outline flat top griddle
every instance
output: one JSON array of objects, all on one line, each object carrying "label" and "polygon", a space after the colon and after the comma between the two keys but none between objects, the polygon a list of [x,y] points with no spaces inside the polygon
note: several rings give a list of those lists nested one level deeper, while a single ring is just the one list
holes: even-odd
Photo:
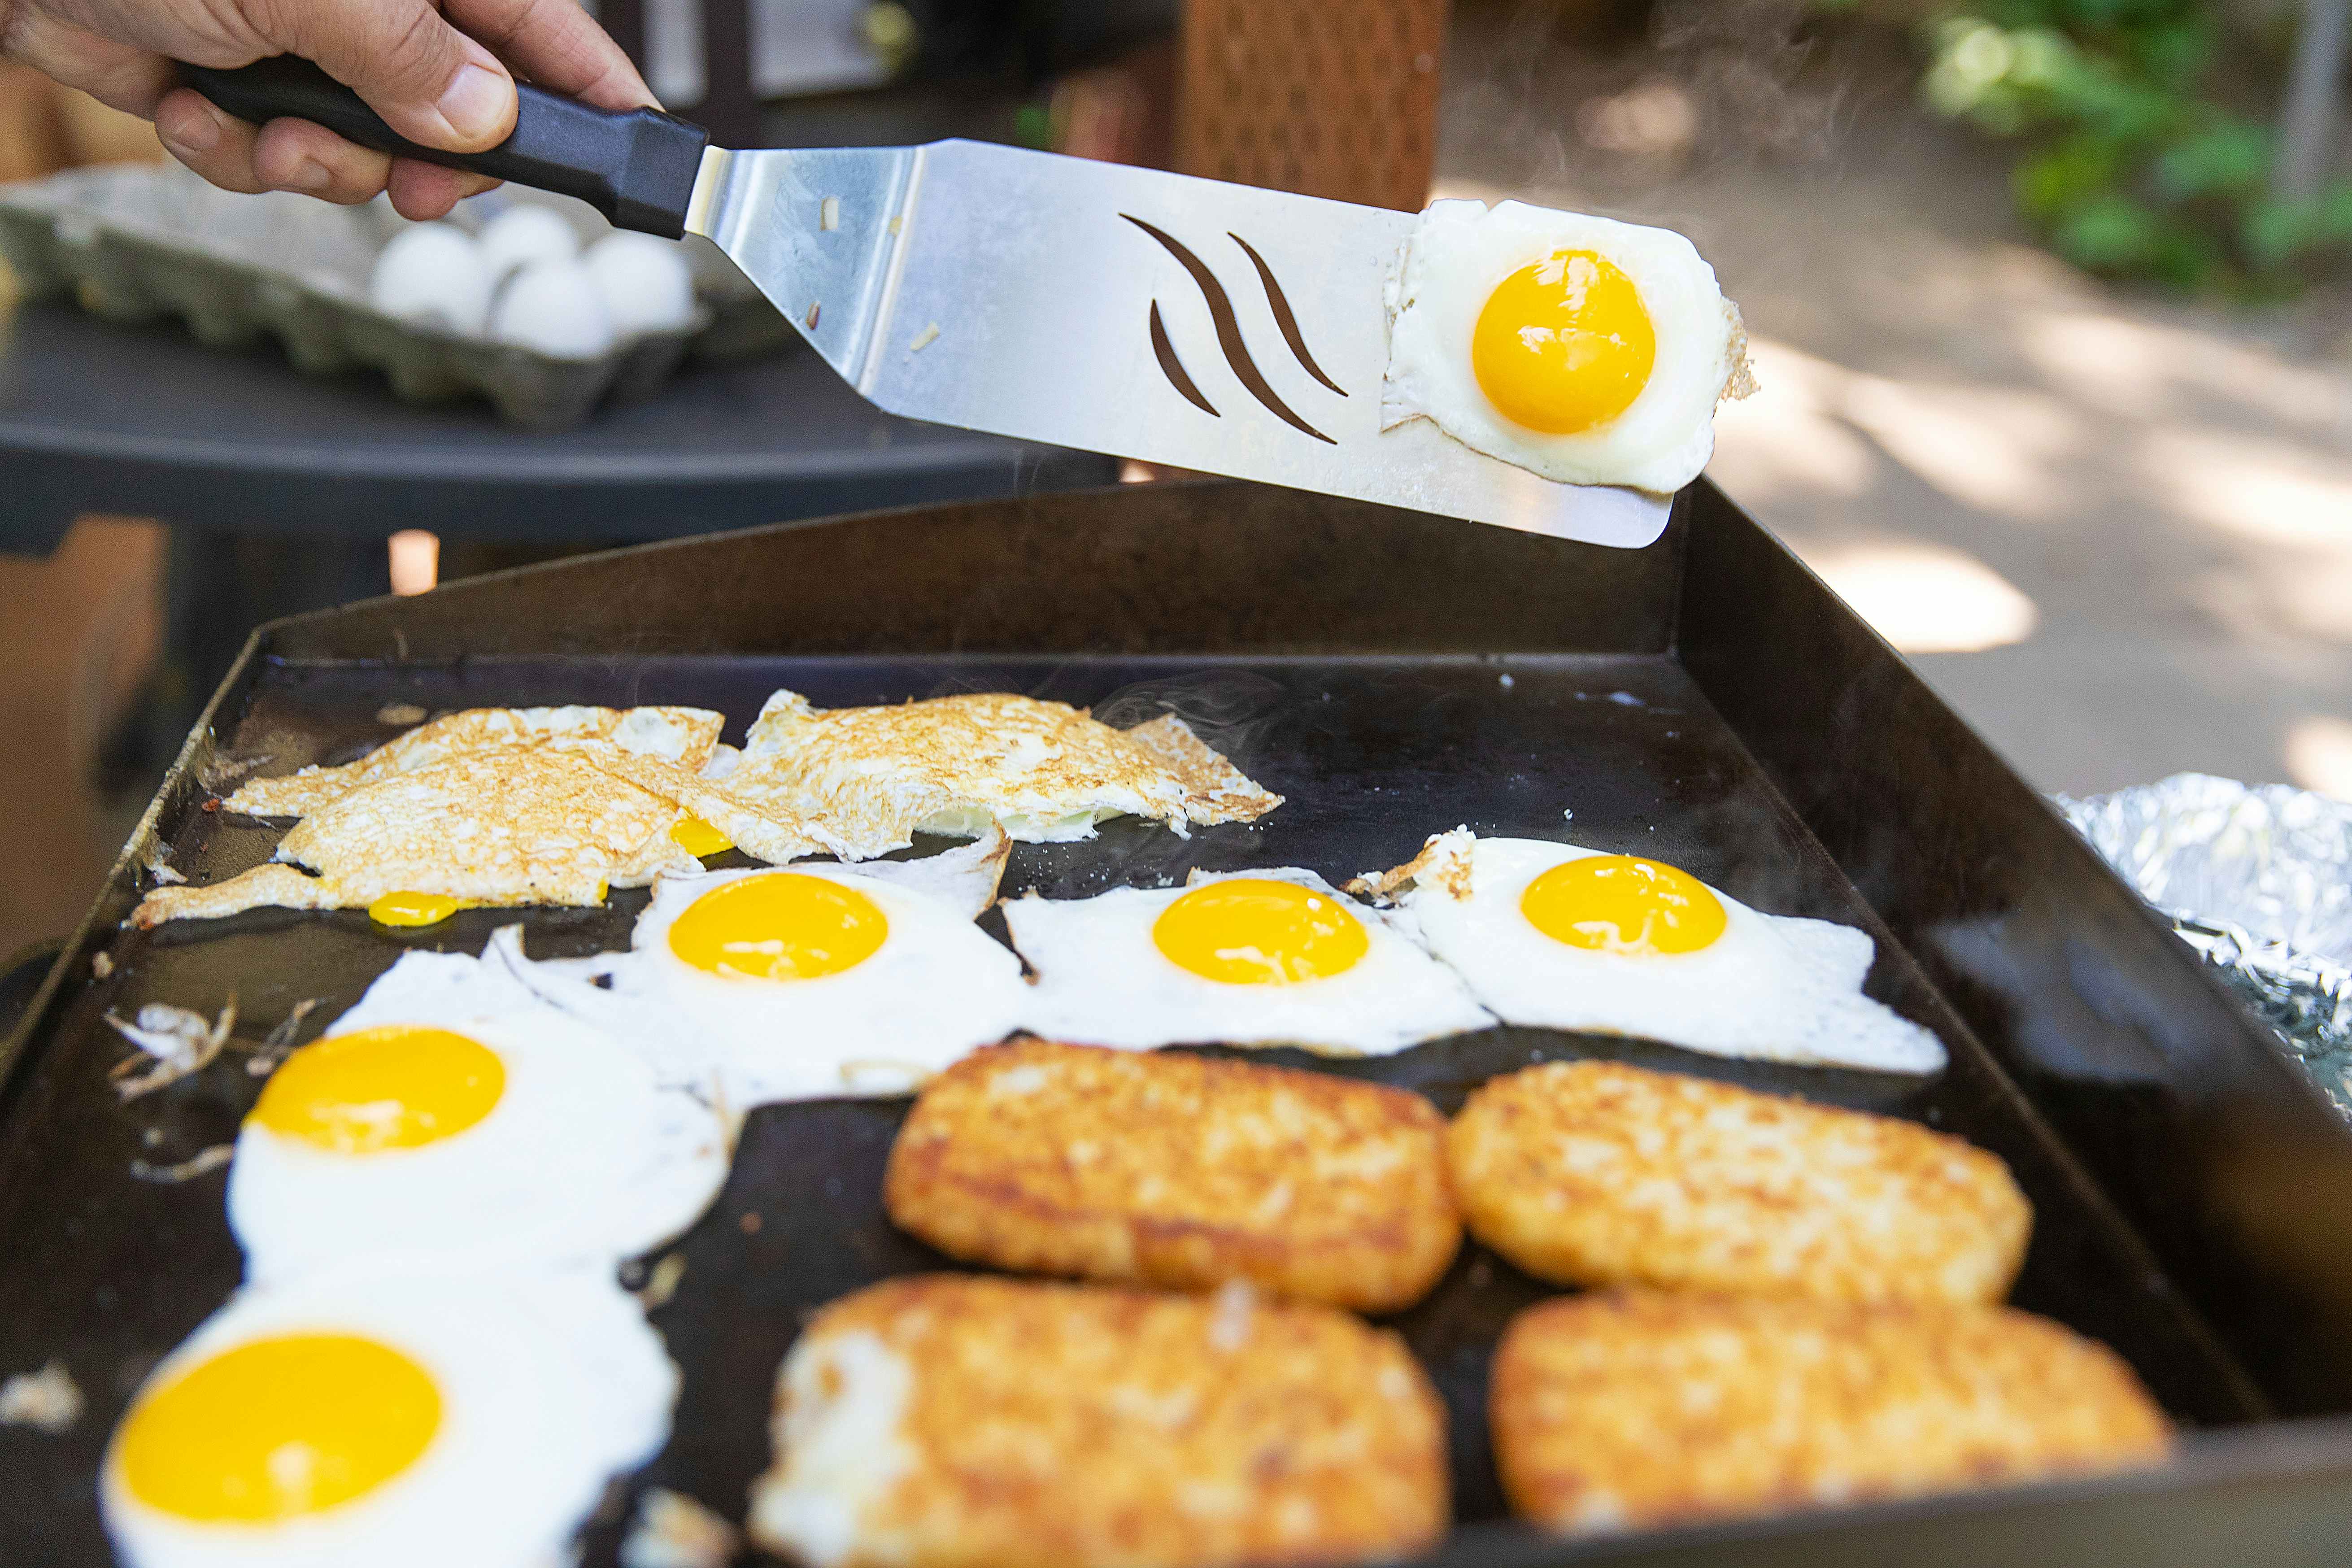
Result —
[{"label": "flat top griddle", "polygon": [[[1762,909],[1858,924],[1880,944],[1869,992],[1943,1037],[1952,1063],[1931,1079],[1731,1061],[1616,1038],[1505,1027],[1353,1062],[1275,1050],[1252,1057],[1413,1088],[1450,1112],[1478,1081],[1532,1061],[1599,1055],[1922,1121],[2000,1153],[2035,1205],[2036,1234],[2014,1300],[2113,1344],[2195,1436],[2182,1463],[2154,1477],[1560,1547],[1504,1521],[1483,1418],[1486,1360],[1506,1320],[1550,1290],[1471,1243],[1429,1300],[1394,1319],[1448,1402],[1458,1529],[1441,1560],[1496,1563],[1630,1554],[1664,1562],[1873,1561],[1895,1540],[1983,1555],[2016,1517],[2042,1521],[2015,1537],[2056,1562],[2176,1498],[2242,1520],[2233,1488],[2276,1483],[2278,1412],[2341,1410],[2345,1353],[2293,1314],[2338,1278],[2314,1231],[2248,1266],[2201,1234],[2187,1250],[2144,1212],[2167,1194],[2115,1183],[2168,1126],[2205,1140],[2203,1164],[2179,1176],[2243,1209],[2210,1159],[2255,1122],[2264,1130],[2252,1192],[2291,1173],[2307,1194],[2352,1179],[2341,1131],[2231,1012],[2184,956],[2115,1004],[2219,1058],[2174,1088],[2145,1075],[2057,1075],[1985,974],[2001,939],[1908,941],[1894,924],[1931,901],[1900,780],[1867,799],[1873,727],[1901,722],[1906,687],[1870,700],[1867,670],[1792,667],[1801,639],[1850,634],[1827,595],[1744,649],[1743,675],[1823,684],[1862,721],[1796,747],[1848,781],[1839,798],[1873,826],[1862,847],[1778,755],[1772,715],[1720,705],[1748,700],[1691,637],[1688,597],[1718,545],[1755,543],[1728,520],[1630,560],[1341,506],[1347,552],[1318,583],[1273,582],[1290,611],[1235,600],[1222,619],[1177,613],[1238,594],[1206,554],[1152,552],[1153,521],[1074,537],[1057,509],[1099,523],[1136,502],[1113,494],[747,536],[635,554],[624,568],[549,567],[465,591],[280,624],[225,689],[213,726],[160,797],[154,826],[181,871],[207,881],[265,859],[279,831],[203,807],[226,761],[266,758],[268,772],[352,758],[398,731],[376,720],[383,706],[684,702],[724,710],[734,740],[772,689],[790,686],[823,707],[1004,689],[1079,703],[1122,725],[1172,710],[1288,804],[1257,824],[1174,833],[1119,819],[1089,843],[1015,847],[1003,890],[1061,897],[1181,881],[1187,869],[1298,865],[1338,879],[1409,858],[1427,834],[1456,826],[1658,856]],[[141,933],[113,928],[135,892],[124,868],[37,1010],[0,1097],[0,1373],[62,1357],[92,1404],[62,1437],[0,1430],[0,1562],[104,1563],[91,1482],[108,1432],[142,1373],[234,1289],[240,1266],[223,1215],[224,1174],[163,1185],[130,1174],[230,1140],[259,1087],[234,1060],[125,1108],[104,1075],[128,1049],[100,1020],[159,999],[211,1012],[233,994],[251,1035],[314,997],[310,1038],[408,947],[478,952],[496,927],[520,919],[534,957],[625,947],[644,890],[591,910],[472,910],[418,933],[387,932],[359,914],[267,910]],[[608,1565],[636,1486],[670,1486],[740,1518],[750,1479],[767,1464],[770,1389],[783,1352],[814,1309],[879,1278],[950,1264],[887,1223],[879,1176],[906,1102],[840,1100],[764,1108],[750,1117],[725,1193],[687,1238],[677,1295],[652,1315],[686,1374],[672,1444],[614,1497],[583,1560]],[[1947,818],[1996,818],[1970,875],[2055,879],[2090,914],[2053,944],[2032,932],[2033,900],[2011,900],[2022,973],[2052,952],[2079,977],[2120,961],[2159,963],[2082,867],[2036,862],[2036,829],[2003,798],[1947,801]],[[896,529],[976,573],[920,648],[855,647],[856,638],[913,641],[919,611],[855,574]],[[1580,569],[1559,585],[1523,576],[1514,612],[1475,616],[1475,582],[1424,576],[1414,602],[1338,610],[1362,584],[1425,572],[1424,552],[1515,555]],[[1090,590],[1066,610],[1011,591],[1049,539],[1076,550]],[[2342,1506],[2352,1435],[2326,1422],[2293,1451],[2304,1484]],[[768,620],[712,625],[691,616],[693,584],[740,584],[747,571],[774,596]],[[1190,494],[1225,502],[1208,527],[1246,531],[1250,489],[1216,485]],[[2039,1026],[2079,1055],[2108,1048],[2062,1017]],[[1909,900],[1871,890],[1887,863],[1913,865]],[[1948,752],[1938,774],[1966,787],[1986,758]],[[1336,647],[1237,647],[1308,629]],[[2193,1550],[2200,1537],[2177,1517],[2157,1546]],[[1403,646],[1366,652],[1351,616]],[[877,588],[862,634],[840,605]],[[2103,1107],[2102,1131],[2084,1137],[2084,1095]],[[576,611],[529,626],[534,607],[570,601]],[[2256,1215],[2245,1230],[2274,1237],[2280,1216]],[[103,947],[115,969],[94,980],[89,954]],[[394,658],[363,657],[390,632]]]}]

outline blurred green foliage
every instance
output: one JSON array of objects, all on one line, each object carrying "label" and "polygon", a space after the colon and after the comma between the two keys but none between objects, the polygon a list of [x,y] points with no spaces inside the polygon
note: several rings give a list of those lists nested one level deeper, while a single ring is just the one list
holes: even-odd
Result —
[{"label": "blurred green foliage", "polygon": [[2225,108],[2209,90],[2219,23],[2208,0],[1986,0],[1969,14],[1948,16],[1933,25],[1924,93],[1934,109],[2000,136],[2025,138],[2031,149],[2013,176],[2017,205],[2059,254],[2087,269],[2109,275],[2151,277],[2184,289],[2216,287],[2250,294],[2281,293],[2317,268],[2352,257],[2352,182],[2340,182],[2309,201],[2274,200],[2268,192],[2275,137],[2270,126]]}]

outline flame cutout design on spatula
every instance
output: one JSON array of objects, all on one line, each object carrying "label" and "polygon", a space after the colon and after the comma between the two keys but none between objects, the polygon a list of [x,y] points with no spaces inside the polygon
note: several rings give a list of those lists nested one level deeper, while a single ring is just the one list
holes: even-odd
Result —
[{"label": "flame cutout design on spatula", "polygon": [[1232,301],[1216,276],[1192,251],[1161,229],[1134,215],[1122,213],[1121,216],[1153,237],[1182,265],[1202,292],[1215,326],[1220,346],[1228,363],[1246,389],[1271,412],[1299,431],[1328,445],[1338,444],[1290,409],[1272,389],[1248,353]]}]

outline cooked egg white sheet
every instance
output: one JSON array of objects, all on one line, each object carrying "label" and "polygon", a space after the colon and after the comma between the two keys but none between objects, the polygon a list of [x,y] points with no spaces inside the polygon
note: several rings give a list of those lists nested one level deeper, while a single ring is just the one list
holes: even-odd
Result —
[{"label": "cooked egg white sheet", "polygon": [[1290,1044],[1333,1055],[1388,1055],[1423,1040],[1490,1026],[1494,1021],[1453,972],[1433,959],[1403,920],[1344,897],[1310,870],[1281,869],[1199,874],[1184,889],[1120,889],[1085,900],[1049,900],[1033,895],[1003,905],[1012,939],[1037,977],[1023,1021],[1034,1033],[1072,1042],[1143,1048],[1175,1043]]},{"label": "cooked egg white sheet", "polygon": [[1422,416],[1471,447],[1562,483],[1626,485],[1672,492],[1696,476],[1712,454],[1714,412],[1720,399],[1752,391],[1741,319],[1689,240],[1672,231],[1519,204],[1446,199],[1423,211],[1391,285],[1390,351],[1381,412],[1383,429]]},{"label": "cooked egg white sheet", "polygon": [[1947,1058],[1935,1034],[1861,994],[1875,952],[1868,933],[1835,922],[1762,913],[1663,863],[1534,839],[1474,838],[1459,831],[1433,838],[1401,903],[1417,921],[1432,952],[1460,973],[1478,999],[1507,1023],[1645,1037],[1717,1056],[1923,1073],[1939,1069]]},{"label": "cooked egg white sheet", "polygon": [[667,1081],[703,1086],[734,1110],[779,1100],[908,1093],[971,1050],[1003,1038],[1018,1025],[1029,994],[1016,956],[973,924],[971,862],[985,845],[923,862],[817,863],[662,879],[635,929],[631,951],[588,960],[516,964],[513,972],[541,997],[642,1050]]},{"label": "cooked egg white sheet", "polygon": [[705,768],[705,778],[750,808],[807,824],[817,847],[848,860],[866,860],[908,845],[917,832],[973,837],[998,828],[1023,842],[1059,842],[1093,837],[1098,822],[1125,813],[1162,821],[1182,837],[1192,826],[1253,820],[1280,806],[1283,798],[1251,781],[1172,713],[1119,731],[1069,705],[1004,693],[970,693],[882,706],[819,710],[800,694],[782,689],[770,696],[740,752],[722,747]]},{"label": "cooked egg white sheet", "polygon": [[565,1016],[515,982],[499,957],[407,953],[352,1011],[277,1068],[236,1140],[227,1192],[229,1223],[247,1256],[247,1280],[271,1280],[360,1262],[446,1268],[613,1263],[655,1247],[690,1227],[723,1184],[732,1151],[722,1116],[685,1089],[661,1086],[652,1065],[617,1041]]},{"label": "cooked egg white sheet", "polygon": [[150,1373],[109,1443],[98,1483],[103,1523],[125,1568],[418,1568],[419,1563],[546,1568],[573,1561],[572,1539],[614,1475],[648,1460],[666,1441],[678,1375],[636,1303],[601,1270],[426,1273],[350,1269],[238,1292]]}]

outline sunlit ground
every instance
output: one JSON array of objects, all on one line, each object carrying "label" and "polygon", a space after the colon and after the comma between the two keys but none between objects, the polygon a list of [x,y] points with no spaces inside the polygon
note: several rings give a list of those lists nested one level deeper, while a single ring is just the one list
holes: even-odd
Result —
[{"label": "sunlit ground", "polygon": [[1691,142],[1692,121],[1623,58],[1556,48],[1529,71],[1528,35],[1473,11],[1457,40],[1440,150],[1442,192],[1580,205],[1681,228],[1696,242],[1747,313],[1761,392],[1721,416],[1713,478],[1789,542],[2038,785],[2075,792],[2105,789],[2188,769],[2305,784],[2352,799],[2352,360],[2326,353],[2326,317],[2312,302],[2266,316],[2131,296],[2087,280],[2026,245],[2009,216],[2000,162],[1971,139],[1924,120],[1888,75],[1809,71],[1794,94],[1826,156],[1784,160]]}]

